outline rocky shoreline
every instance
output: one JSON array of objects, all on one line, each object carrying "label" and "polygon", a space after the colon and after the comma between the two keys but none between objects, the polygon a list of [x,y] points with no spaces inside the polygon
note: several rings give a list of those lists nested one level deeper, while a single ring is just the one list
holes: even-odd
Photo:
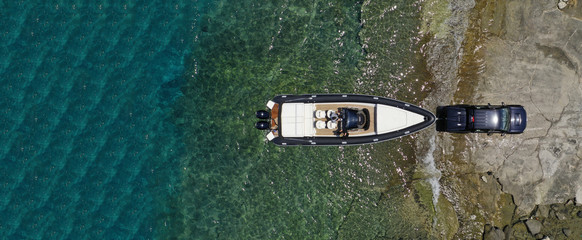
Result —
[{"label": "rocky shoreline", "polygon": [[477,238],[496,239],[514,238],[521,239],[540,239],[547,237],[554,239],[582,236],[582,230],[575,228],[582,224],[582,151],[581,145],[582,123],[579,112],[582,106],[582,1],[496,1],[450,0],[446,21],[431,19],[428,23],[432,38],[425,48],[428,67],[439,86],[426,100],[430,109],[440,105],[465,103],[472,104],[499,103],[522,104],[528,112],[528,126],[524,134],[508,136],[463,135],[429,132],[423,135],[427,138],[436,136],[437,147],[433,154],[438,168],[443,172],[440,181],[443,198],[453,204],[447,209],[438,209],[456,214],[459,224],[451,224],[455,239]]}]

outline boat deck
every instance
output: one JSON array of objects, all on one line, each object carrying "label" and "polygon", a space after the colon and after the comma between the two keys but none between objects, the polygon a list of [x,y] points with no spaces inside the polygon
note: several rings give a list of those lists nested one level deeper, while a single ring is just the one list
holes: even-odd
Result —
[{"label": "boat deck", "polygon": [[[367,130],[361,129],[351,130],[348,132],[350,136],[361,136],[372,135],[376,134],[375,127],[375,104],[364,103],[342,102],[337,103],[315,103],[315,111],[320,110],[326,111],[329,110],[333,110],[338,111],[339,108],[349,108],[368,109],[370,116],[370,126]],[[315,129],[315,136],[320,137],[337,137],[334,133],[337,129],[337,127],[333,129]],[[314,123],[319,120],[326,120],[325,118],[321,119],[314,117]]]},{"label": "boat deck", "polygon": [[[281,146],[307,145],[312,146],[339,146],[363,144],[380,142],[408,135],[426,128],[435,122],[435,116],[431,112],[408,103],[383,97],[354,94],[333,94],[305,95],[279,95],[267,102],[267,106],[271,111],[271,130],[266,136],[269,141]],[[327,117],[319,111],[327,112],[329,110],[337,111],[342,108],[353,109],[347,112],[343,112],[347,118],[344,122],[354,130],[349,130],[349,136],[345,138],[336,136],[337,127],[330,129],[324,128],[333,125]],[[362,126],[363,115],[368,118]],[[369,129],[353,129],[357,126]],[[326,122],[325,126],[321,122]],[[319,127],[325,129],[317,129]]]}]

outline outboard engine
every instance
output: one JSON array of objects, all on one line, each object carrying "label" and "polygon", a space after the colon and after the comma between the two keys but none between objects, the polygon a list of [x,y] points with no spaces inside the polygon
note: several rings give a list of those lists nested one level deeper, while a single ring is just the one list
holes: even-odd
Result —
[{"label": "outboard engine", "polygon": [[266,119],[270,118],[270,116],[269,112],[268,112],[264,110],[260,110],[256,112],[256,117],[260,119]]},{"label": "outboard engine", "polygon": [[270,124],[266,121],[258,121],[255,125],[256,128],[260,130],[265,130],[270,128]]}]

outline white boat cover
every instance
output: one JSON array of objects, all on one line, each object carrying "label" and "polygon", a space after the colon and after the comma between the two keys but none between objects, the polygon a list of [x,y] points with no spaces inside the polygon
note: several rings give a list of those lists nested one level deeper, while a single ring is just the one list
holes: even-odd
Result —
[{"label": "white boat cover", "polygon": [[310,103],[283,103],[281,110],[281,135],[284,137],[299,137],[312,136],[315,134],[314,123],[314,112],[315,108],[314,104]]},{"label": "white boat cover", "polygon": [[424,118],[422,115],[395,107],[379,104],[377,104],[376,112],[377,116],[377,128],[376,130],[377,134],[381,134],[389,132],[396,131],[402,129],[424,122]]}]

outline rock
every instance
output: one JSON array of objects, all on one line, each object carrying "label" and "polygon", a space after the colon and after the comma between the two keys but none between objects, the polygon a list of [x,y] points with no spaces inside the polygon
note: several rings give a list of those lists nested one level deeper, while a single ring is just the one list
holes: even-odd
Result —
[{"label": "rock", "polygon": [[503,229],[504,232],[506,236],[511,236],[512,230],[513,229],[512,225],[506,225]]},{"label": "rock", "polygon": [[563,205],[561,204],[551,204],[551,209],[553,209],[555,211],[559,211],[563,209]]},{"label": "rock", "polygon": [[571,44],[582,42],[582,22],[577,18],[567,16],[565,12],[573,11],[571,4],[562,11],[555,11],[557,1],[504,1],[503,18],[502,34],[486,41],[483,47],[483,73],[479,75],[474,99],[462,99],[466,102],[498,102],[502,101],[523,105],[527,111],[528,124],[524,133],[506,138],[486,138],[479,136],[469,137],[469,145],[480,146],[472,149],[467,154],[478,172],[495,170],[495,175],[503,187],[503,191],[513,195],[515,203],[518,207],[516,215],[526,215],[537,205],[561,202],[574,197],[582,198],[582,182],[579,178],[582,167],[578,158],[572,157],[578,155],[582,145],[582,141],[568,141],[582,137],[582,133],[575,128],[582,122],[579,112],[582,107],[582,98],[579,93],[582,70],[582,54],[579,45]]},{"label": "rock", "polygon": [[554,227],[555,223],[554,222],[556,221],[551,221],[548,219],[540,219],[540,220],[542,224],[544,229],[549,229],[553,227]]},{"label": "rock", "polygon": [[562,228],[562,233],[567,237],[569,237],[571,234],[571,230],[568,228],[564,228],[563,230]]},{"label": "rock", "polygon": [[530,219],[525,222],[527,228],[532,235],[538,234],[541,231],[542,225],[540,222],[534,219]]},{"label": "rock", "polygon": [[486,234],[493,230],[494,230],[495,227],[489,224],[486,224],[484,227],[484,234]]},{"label": "rock", "polygon": [[549,215],[550,208],[546,205],[539,205],[536,210],[534,214],[534,216],[538,217],[547,218]]},{"label": "rock", "polygon": [[491,230],[484,234],[483,239],[486,240],[501,240],[505,239],[505,235],[503,231],[501,229],[494,227],[496,228],[492,228]]},{"label": "rock", "polygon": [[558,4],[558,9],[562,10],[563,9],[566,7],[567,7],[568,4],[565,2],[560,1]]},{"label": "rock", "polygon": [[[479,176],[467,186],[497,181],[502,185],[503,192],[513,195],[514,203],[518,206],[514,216],[529,215],[537,204],[561,203],[570,198],[582,199],[582,182],[579,174],[582,170],[581,160],[577,158],[582,152],[582,133],[579,129],[582,118],[579,113],[582,108],[581,82],[582,72],[582,52],[579,44],[582,40],[582,21],[569,15],[578,14],[572,2],[562,11],[556,11],[557,1],[496,1],[497,8],[481,11],[496,13],[490,19],[487,14],[478,15],[479,21],[485,23],[481,28],[488,31],[488,24],[501,28],[487,32],[488,40],[478,43],[479,49],[476,59],[480,60],[478,65],[469,65],[483,70],[468,82],[475,87],[467,95],[460,92],[454,96],[445,90],[436,104],[464,102],[521,104],[527,109],[528,126],[523,134],[504,136],[467,135],[456,139],[463,144],[443,144],[444,153],[457,153],[463,156],[459,162],[470,172],[482,173],[495,170],[495,178]],[[460,73],[456,59],[475,50],[458,44],[475,40],[450,37],[458,42],[451,46],[429,45],[427,62],[436,79],[453,78],[457,81],[443,83],[454,89],[465,90],[455,84],[461,81],[458,76],[448,73]],[[532,238],[523,220],[510,228],[511,235],[517,239]],[[461,29],[461,34],[454,34],[463,37],[467,24],[453,25],[452,29],[455,33]],[[468,231],[474,220],[460,223],[460,232]],[[470,201],[459,201],[455,207],[468,212],[461,203]],[[465,197],[466,192],[460,191],[453,194]],[[457,166],[449,161],[441,166]],[[554,212],[548,215],[555,223]],[[542,209],[540,216],[546,215],[546,210]],[[467,204],[467,208],[481,205]],[[482,233],[482,225],[475,232]],[[468,219],[469,212],[461,219]],[[473,9],[473,5],[462,9]],[[577,229],[572,227],[575,236]],[[457,2],[475,2],[471,0]],[[447,42],[442,39],[435,42]],[[498,226],[506,224],[493,223]],[[561,227],[556,227],[559,232]]]},{"label": "rock", "polygon": [[581,218],[582,218],[582,211],[578,211],[577,214],[578,217]]},{"label": "rock", "polygon": [[512,228],[506,229],[510,231],[510,235],[508,235],[512,237],[512,239],[525,239],[529,237],[531,238],[531,237],[528,232],[527,228],[523,222],[519,222],[515,224],[511,227]]},{"label": "rock", "polygon": [[560,211],[556,211],[555,214],[556,218],[559,220],[566,220],[568,218],[566,214],[564,212]]}]

